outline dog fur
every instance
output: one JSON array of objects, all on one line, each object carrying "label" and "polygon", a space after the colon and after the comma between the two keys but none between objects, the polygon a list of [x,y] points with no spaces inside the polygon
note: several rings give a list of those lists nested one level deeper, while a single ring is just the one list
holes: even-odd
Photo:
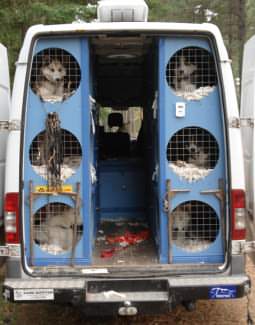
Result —
[{"label": "dog fur", "polygon": [[176,74],[174,82],[175,90],[177,91],[188,92],[192,92],[196,90],[196,86],[192,81],[192,77],[194,73],[195,73],[197,69],[196,65],[189,63],[185,62],[185,60],[184,56],[180,56],[179,59],[179,63],[176,70]]},{"label": "dog fur", "polygon": [[48,100],[54,97],[59,100],[63,100],[65,95],[64,82],[64,78],[66,77],[67,73],[66,69],[62,63],[57,59],[52,59],[48,56],[44,56],[43,59],[42,66],[40,70],[40,74],[38,80],[35,82],[34,89],[37,95],[43,100]]},{"label": "dog fur", "polygon": [[188,236],[191,226],[191,217],[192,219],[191,212],[191,206],[190,204],[186,204],[184,205],[178,206],[172,213],[171,217],[173,218],[173,222],[172,227],[173,237],[174,241],[184,241]]},{"label": "dog fur", "polygon": [[188,160],[187,162],[201,168],[208,168],[208,155],[200,145],[199,147],[193,137],[185,149],[188,153]]},{"label": "dog fur", "polygon": [[[35,242],[41,245],[45,245],[54,246],[59,249],[64,251],[70,250],[72,246],[73,236],[73,229],[75,222],[75,217],[71,209],[63,211],[63,214],[59,214],[50,216],[46,222],[40,225],[42,231],[35,232]],[[82,226],[81,216],[77,216],[77,228],[81,228]]]}]

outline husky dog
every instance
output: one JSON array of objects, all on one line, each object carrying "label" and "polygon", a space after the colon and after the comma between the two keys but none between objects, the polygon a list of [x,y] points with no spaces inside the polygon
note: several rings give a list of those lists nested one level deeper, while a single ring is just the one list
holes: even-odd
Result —
[{"label": "husky dog", "polygon": [[37,95],[43,100],[49,100],[54,99],[59,101],[63,100],[65,95],[64,86],[64,79],[67,73],[66,69],[62,63],[57,59],[52,59],[48,56],[45,56],[44,55],[39,77],[35,83],[34,88]]},{"label": "husky dog", "polygon": [[[75,217],[72,211],[68,210],[64,210],[62,214],[50,216],[46,222],[41,224],[42,231],[35,231],[35,242],[41,245],[46,245],[54,247],[58,250],[62,251],[66,251],[71,249],[73,241],[73,230],[75,222]],[[77,223],[77,229],[80,230],[82,229],[82,224],[80,216],[77,216],[76,225]]]},{"label": "husky dog", "polygon": [[199,147],[193,137],[186,147],[186,149],[188,153],[188,163],[190,163],[198,167],[203,168],[208,168],[208,155],[200,145]]},{"label": "husky dog", "polygon": [[189,233],[191,226],[191,206],[190,204],[186,204],[176,208],[172,213],[171,217],[173,218],[172,232],[174,241],[178,241],[182,242],[189,237]]},{"label": "husky dog", "polygon": [[189,63],[185,62],[185,60],[184,56],[180,56],[179,59],[179,63],[176,69],[176,74],[174,82],[175,89],[176,91],[187,92],[192,92],[196,90],[196,85],[192,82],[192,78],[193,74],[197,71],[197,66],[194,64]]}]

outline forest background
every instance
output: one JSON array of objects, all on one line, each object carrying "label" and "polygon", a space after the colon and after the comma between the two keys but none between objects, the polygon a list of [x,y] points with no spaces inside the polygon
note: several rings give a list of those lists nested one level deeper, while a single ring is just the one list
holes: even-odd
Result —
[{"label": "forest background", "polygon": [[[209,22],[217,25],[221,31],[230,56],[233,62],[234,75],[237,80],[240,76],[243,48],[245,41],[255,33],[255,0],[146,0],[150,10],[149,20],[154,21],[177,22],[185,22],[196,23]],[[37,24],[48,24],[71,23],[75,21],[84,21],[89,22],[96,18],[96,6],[98,1],[94,0],[0,0],[0,21],[1,27],[0,42],[7,46],[9,53],[11,76],[13,77],[15,66],[19,51],[26,32],[29,26]]]}]

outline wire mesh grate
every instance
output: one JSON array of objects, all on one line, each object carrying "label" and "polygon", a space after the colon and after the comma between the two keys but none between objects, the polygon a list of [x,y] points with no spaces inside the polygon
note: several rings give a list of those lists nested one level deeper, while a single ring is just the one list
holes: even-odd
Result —
[{"label": "wire mesh grate", "polygon": [[213,91],[214,87],[217,83],[217,75],[213,56],[207,50],[197,47],[186,47],[176,52],[169,61],[166,70],[166,77],[168,84],[174,91],[177,96],[182,96],[189,100],[199,100]]},{"label": "wire mesh grate", "polygon": [[[61,130],[60,148],[59,159],[61,164],[60,179],[63,181],[75,174],[76,170],[80,165],[82,157],[82,151],[81,146],[77,138],[73,134],[66,130],[62,129]],[[43,178],[48,179],[49,174],[48,163],[47,159],[51,159],[52,155],[47,152],[52,148],[48,148],[47,143],[46,132],[42,130],[33,140],[30,146],[29,155],[31,163],[35,172]]]},{"label": "wire mesh grate", "polygon": [[47,48],[34,56],[32,66],[30,80],[30,84],[33,91],[44,101],[57,102],[62,101],[73,95],[79,86],[81,78],[81,71],[78,63],[72,55],[63,49],[55,48]]},{"label": "wire mesh grate", "polygon": [[190,182],[194,182],[207,176],[215,167],[219,158],[219,147],[217,142],[213,135],[203,128],[195,127],[188,127],[180,130],[174,134],[168,143],[167,150],[167,158],[169,165],[178,176]]},{"label": "wire mesh grate", "polygon": [[179,206],[174,209],[171,215],[172,221],[172,238],[175,245],[188,251],[201,251],[206,249],[215,241],[217,236],[219,232],[219,223],[217,215],[215,211],[208,205],[200,201],[189,201],[179,205]]},{"label": "wire mesh grate", "polygon": [[49,203],[41,208],[34,214],[32,230],[35,243],[38,244],[43,251],[56,255],[67,251],[72,249],[74,231],[76,230],[76,239],[75,246],[81,237],[83,232],[83,226],[80,215],[75,217],[75,209],[65,204],[61,203]]}]

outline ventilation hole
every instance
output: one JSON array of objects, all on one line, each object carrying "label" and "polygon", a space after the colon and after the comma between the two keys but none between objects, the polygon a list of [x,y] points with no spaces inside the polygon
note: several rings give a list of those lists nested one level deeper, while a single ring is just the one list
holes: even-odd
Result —
[{"label": "ventilation hole", "polygon": [[[75,209],[74,209],[67,205],[62,203],[49,203],[41,208],[34,214],[33,223],[33,229],[32,227],[34,242],[44,251],[51,254],[56,255],[63,253],[72,249],[73,241],[75,239],[75,246],[81,237],[83,232],[83,226],[81,216],[75,216]],[[76,240],[73,236],[75,232],[76,228]]]},{"label": "ventilation hole", "polygon": [[[63,181],[75,174],[76,171],[80,164],[82,156],[82,152],[80,144],[77,138],[73,134],[66,130],[61,129],[61,137],[59,147],[58,159],[60,162],[61,167],[60,178]],[[50,173],[55,172],[50,170],[47,166],[51,165],[46,161],[51,159],[46,157],[51,157],[51,148],[48,148],[46,138],[46,133],[47,132],[43,131],[34,138],[30,147],[29,153],[30,161],[35,172],[43,178],[48,179]]]},{"label": "ventilation hole", "polygon": [[194,182],[204,178],[215,168],[219,158],[219,149],[218,144],[213,135],[206,130],[198,127],[188,127],[178,131],[178,132],[173,135],[168,144],[167,149],[167,160],[169,161],[169,165],[180,178],[190,182]]},{"label": "ventilation hole", "polygon": [[49,48],[39,52],[39,53],[33,57],[30,85],[35,94],[37,94],[43,101],[56,102],[60,102],[73,95],[79,86],[81,77],[81,73],[79,65],[73,56],[65,50],[56,48]]},{"label": "ventilation hole", "polygon": [[191,201],[183,203],[173,210],[171,215],[172,221],[172,235],[173,243],[178,247],[190,251],[196,252],[204,250],[208,248],[215,240],[219,232],[219,223],[217,215],[213,209],[208,205],[202,202],[198,201]]},{"label": "ventilation hole", "polygon": [[199,100],[208,95],[213,91],[214,87],[217,83],[217,77],[215,65],[213,57],[209,52],[201,48],[195,47],[186,47],[176,52],[169,61],[166,70],[166,78],[169,85],[177,96],[181,96],[188,100]]}]

